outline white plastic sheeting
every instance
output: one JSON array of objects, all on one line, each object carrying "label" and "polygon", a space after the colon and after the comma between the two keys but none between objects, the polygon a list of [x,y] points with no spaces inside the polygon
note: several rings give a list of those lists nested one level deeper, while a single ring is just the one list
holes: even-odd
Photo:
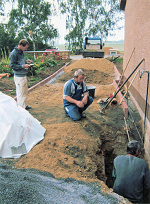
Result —
[{"label": "white plastic sheeting", "polygon": [[26,154],[40,141],[44,139],[44,134],[46,130],[41,124],[40,126],[40,122],[36,119],[27,111],[21,107],[17,105],[16,101],[12,98],[0,92],[0,157],[5,158],[19,158],[21,155]]}]

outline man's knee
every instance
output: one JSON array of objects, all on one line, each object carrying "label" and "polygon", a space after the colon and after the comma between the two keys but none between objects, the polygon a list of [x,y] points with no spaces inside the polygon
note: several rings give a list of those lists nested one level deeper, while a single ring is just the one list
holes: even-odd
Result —
[{"label": "man's knee", "polygon": [[68,114],[71,118],[73,121],[77,121],[81,119],[81,114],[78,112],[74,112],[70,111],[69,113],[68,111]]},{"label": "man's knee", "polygon": [[78,109],[79,108],[73,107],[75,108],[65,107],[65,111],[68,115],[73,121],[77,121],[81,119],[81,115]]}]

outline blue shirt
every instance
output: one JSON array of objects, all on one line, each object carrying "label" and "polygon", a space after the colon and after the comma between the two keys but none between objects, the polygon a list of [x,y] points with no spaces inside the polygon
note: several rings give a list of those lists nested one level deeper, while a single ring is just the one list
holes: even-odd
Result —
[{"label": "blue shirt", "polygon": [[87,92],[88,92],[86,85],[84,81],[83,82],[82,84],[78,84],[73,80],[75,79],[71,79],[69,80],[64,84],[64,88],[63,99],[64,106],[70,105],[71,103],[66,100],[65,99],[66,96],[69,96],[74,99],[79,100],[81,99],[82,95],[83,94]]}]

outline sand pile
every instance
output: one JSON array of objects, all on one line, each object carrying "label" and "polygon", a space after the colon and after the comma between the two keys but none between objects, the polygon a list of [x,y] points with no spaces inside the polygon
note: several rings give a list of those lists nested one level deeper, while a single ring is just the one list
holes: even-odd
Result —
[{"label": "sand pile", "polygon": [[93,58],[88,58],[86,59],[84,58],[72,64],[64,69],[65,73],[59,80],[59,82],[65,82],[73,77],[75,71],[80,68],[84,71],[85,75],[85,77],[84,81],[88,84],[92,84],[94,83],[103,85],[110,84],[113,82],[114,68],[114,64],[108,60],[103,58],[99,59],[98,58],[92,59]]},{"label": "sand pile", "polygon": [[82,68],[86,70],[90,70],[89,69],[93,71],[96,70],[107,73],[111,73],[114,72],[114,64],[108,60],[103,58],[84,58],[80,60],[70,65],[70,66],[65,68],[64,71],[68,73],[69,72],[73,70],[74,69]]}]

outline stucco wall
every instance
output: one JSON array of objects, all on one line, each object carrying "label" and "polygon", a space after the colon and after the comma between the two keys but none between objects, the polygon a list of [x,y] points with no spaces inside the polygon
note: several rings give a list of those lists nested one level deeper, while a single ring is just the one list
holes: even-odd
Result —
[{"label": "stucco wall", "polygon": [[[127,0],[125,10],[125,34],[124,57],[124,70],[125,70],[124,74],[127,78],[143,58],[145,59],[144,61],[137,70],[141,71],[144,67],[145,71],[150,71],[150,0]],[[139,72],[130,90],[131,92],[132,98],[134,101],[144,121],[145,113],[145,107],[147,84],[147,73],[144,73],[141,79],[142,80],[139,80],[140,72]],[[150,126],[149,121],[146,120],[146,124],[145,145],[146,155],[149,162],[150,164],[150,132],[149,128]],[[149,106],[150,102],[150,89],[149,87],[148,108],[148,114],[147,116],[150,121],[150,110]],[[136,72],[135,72],[129,81],[131,82]]]}]

